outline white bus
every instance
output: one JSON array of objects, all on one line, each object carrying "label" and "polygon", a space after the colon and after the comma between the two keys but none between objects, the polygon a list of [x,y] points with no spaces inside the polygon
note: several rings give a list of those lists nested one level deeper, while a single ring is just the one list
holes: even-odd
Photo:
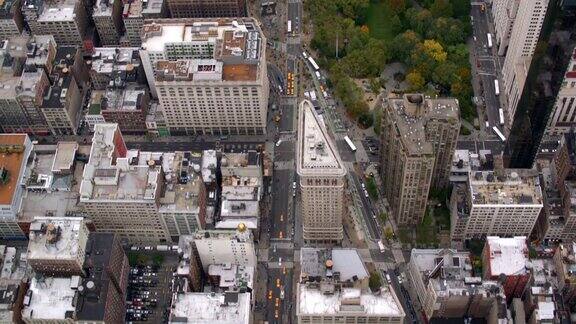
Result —
[{"label": "white bus", "polygon": [[315,61],[310,55],[308,58],[308,59],[312,66],[313,66],[314,70],[319,70],[319,67]]},{"label": "white bus", "polygon": [[346,142],[352,151],[353,152],[357,151],[355,146],[348,136],[345,136],[344,138]]},{"label": "white bus", "polygon": [[502,132],[495,126],[493,126],[493,130],[503,143],[504,141],[505,143],[506,139]]},{"label": "white bus", "polygon": [[384,245],[380,239],[378,242],[379,249],[380,247],[380,252],[383,253],[385,252],[385,248]]},{"label": "white bus", "polygon": [[500,125],[504,125],[505,121],[504,120],[504,113],[502,107],[501,109],[500,107],[499,112]]},{"label": "white bus", "polygon": [[499,87],[499,83],[497,79],[495,80],[494,81],[495,90],[495,94],[497,97],[500,93]]},{"label": "white bus", "polygon": [[489,32],[487,35],[488,47],[489,49],[492,48],[493,44],[492,46],[492,36]]},{"label": "white bus", "polygon": [[290,33],[292,32],[292,24],[291,20],[288,20],[287,23],[287,32]]}]

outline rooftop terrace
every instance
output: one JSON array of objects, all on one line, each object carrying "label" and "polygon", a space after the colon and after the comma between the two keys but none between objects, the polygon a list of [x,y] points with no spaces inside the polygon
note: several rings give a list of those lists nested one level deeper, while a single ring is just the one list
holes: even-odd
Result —
[{"label": "rooftop terrace", "polygon": [[80,217],[37,217],[30,223],[30,235],[28,247],[28,260],[68,260],[83,259],[88,235],[88,231],[86,227],[84,219]]},{"label": "rooftop terrace", "polygon": [[469,173],[469,184],[473,205],[538,205],[542,206],[543,201],[542,192],[537,174],[529,171],[516,170],[506,169],[503,173],[499,173],[492,171],[478,171]]}]

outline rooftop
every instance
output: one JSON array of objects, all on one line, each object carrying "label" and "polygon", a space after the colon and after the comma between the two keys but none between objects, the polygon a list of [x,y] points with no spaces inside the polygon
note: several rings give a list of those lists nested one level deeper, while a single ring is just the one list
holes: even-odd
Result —
[{"label": "rooftop", "polygon": [[250,321],[250,293],[224,292],[226,293],[185,293],[175,294],[172,304],[172,310],[169,323],[185,323],[208,324],[216,323],[223,324],[248,324]]},{"label": "rooftop", "polygon": [[14,5],[19,1],[15,0],[3,0],[1,1],[0,2],[0,19],[10,19],[12,18],[15,11],[20,9],[15,6]]},{"label": "rooftop", "polygon": [[125,18],[140,17],[147,17],[151,16],[151,18],[159,15],[162,11],[163,4],[164,0],[150,0],[146,1],[140,0],[134,0],[136,1],[128,2],[124,3],[123,11]]},{"label": "rooftop", "polygon": [[109,88],[106,90],[93,90],[93,99],[96,92],[101,92],[100,101],[99,109],[103,112],[133,112],[140,111],[145,108],[142,102],[143,98],[147,93],[146,87],[138,84],[130,84],[123,88]]},{"label": "rooftop", "polygon": [[96,0],[96,4],[94,6],[93,12],[93,16],[98,17],[102,17],[111,16],[113,7],[114,0],[110,1],[111,0]]},{"label": "rooftop", "polygon": [[511,275],[518,275],[526,273],[528,271],[526,267],[529,261],[528,256],[528,249],[526,241],[526,237],[520,237],[507,238],[493,237],[487,237],[485,249],[488,249],[489,257],[491,276],[499,276],[500,274]]},{"label": "rooftop", "polygon": [[484,280],[480,277],[475,277],[473,273],[469,252],[461,252],[451,249],[412,249],[410,263],[419,270],[424,284],[431,284],[436,293],[440,297],[448,297],[454,295],[463,295],[467,294],[472,295],[479,294],[484,295],[501,296],[503,292],[502,288],[497,282],[493,281]]},{"label": "rooftop", "polygon": [[397,132],[401,139],[404,147],[408,152],[409,155],[422,155],[433,154],[433,150],[432,143],[427,140],[425,128],[430,120],[442,120],[448,123],[459,123],[459,104],[456,99],[446,98],[431,99],[420,94],[406,94],[401,98],[388,98],[388,107],[389,113],[395,122]]},{"label": "rooftop", "polygon": [[43,9],[38,18],[39,23],[40,22],[71,21],[74,21],[76,18],[75,8],[78,1],[74,0],[57,0],[53,1],[42,1],[43,5]]},{"label": "rooftop", "polygon": [[29,289],[24,300],[24,306],[22,312],[23,318],[28,319],[61,320],[69,318],[72,319],[74,314],[75,309],[73,301],[76,293],[75,288],[79,286],[81,279],[79,276],[74,276],[65,278],[36,276],[31,280]]},{"label": "rooftop", "polygon": [[475,205],[526,205],[542,206],[543,200],[539,179],[537,173],[529,170],[519,170],[507,169],[501,173],[490,171],[478,171],[469,173],[469,188],[472,198],[472,203]]},{"label": "rooftop", "polygon": [[194,240],[232,240],[240,242],[252,242],[252,236],[250,231],[239,231],[217,230],[209,230],[205,231],[199,230],[190,236],[192,236]]},{"label": "rooftop", "polygon": [[93,71],[97,73],[110,74],[116,71],[120,73],[123,72],[130,72],[136,69],[141,63],[138,51],[138,48],[124,47],[96,47],[90,59],[90,66]]},{"label": "rooftop", "polygon": [[299,285],[298,290],[298,315],[325,315],[354,312],[358,312],[372,316],[394,316],[403,317],[405,314],[395,294],[388,286],[381,289],[379,294],[375,294],[363,292],[358,288],[344,288],[331,294],[326,294],[321,290],[303,285]]},{"label": "rooftop", "polygon": [[107,297],[111,289],[116,289],[120,290],[120,295],[124,295],[126,287],[122,287],[123,282],[127,281],[118,280],[116,285],[111,277],[111,274],[120,278],[127,278],[128,273],[122,273],[114,270],[119,269],[123,269],[123,264],[110,264],[117,261],[114,257],[112,251],[114,247],[114,234],[108,233],[92,233],[89,239],[86,260],[90,267],[89,276],[83,279],[82,286],[83,294],[80,295],[76,303],[76,315],[78,320],[83,321],[103,321],[106,308],[111,306],[107,304]]},{"label": "rooftop", "polygon": [[240,266],[232,264],[212,264],[208,266],[208,276],[219,278],[218,287],[228,291],[228,290],[235,291],[244,290],[248,288],[253,288],[253,277],[256,270],[252,267]]},{"label": "rooftop", "polygon": [[340,157],[335,144],[329,134],[324,123],[317,114],[310,101],[304,100],[300,103],[299,110],[299,126],[297,148],[297,170],[300,175],[312,175],[319,174],[337,176],[345,176],[346,170]]},{"label": "rooftop", "polygon": [[0,205],[11,205],[14,198],[14,193],[20,181],[20,174],[25,166],[28,152],[26,150],[25,146],[31,145],[26,134],[0,134]]},{"label": "rooftop", "polygon": [[[367,271],[356,249],[332,249],[302,248],[300,254],[301,270],[302,276],[313,277],[332,277],[334,273],[338,273],[341,282],[352,280],[361,280],[369,276]],[[327,268],[329,262],[331,266]]]},{"label": "rooftop", "polygon": [[35,217],[30,226],[30,234],[28,248],[28,260],[74,260],[79,258],[83,259],[88,233],[85,223],[84,218],[80,217]]},{"label": "rooftop", "polygon": [[80,201],[100,200],[117,201],[145,201],[156,200],[157,191],[161,174],[160,159],[162,152],[155,155],[159,160],[152,159],[143,164],[138,164],[138,150],[128,152],[117,124],[110,124],[105,123],[95,125],[95,130],[93,138],[89,162],[85,167],[80,190]]},{"label": "rooftop", "polygon": [[71,84],[74,80],[71,71],[71,67],[66,65],[59,65],[55,67],[53,72],[50,76],[52,86],[46,88],[44,95],[44,99],[42,103],[42,108],[64,108],[74,110],[78,108],[66,103],[70,103],[68,99],[70,95],[69,90]]},{"label": "rooftop", "polygon": [[75,160],[76,153],[79,147],[78,142],[72,142],[60,141],[57,145],[55,156],[51,171],[54,173],[62,173],[71,170]]}]

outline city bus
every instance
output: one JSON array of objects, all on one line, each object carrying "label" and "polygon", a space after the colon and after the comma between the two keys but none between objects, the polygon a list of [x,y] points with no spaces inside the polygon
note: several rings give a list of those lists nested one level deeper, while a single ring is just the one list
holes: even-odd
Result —
[{"label": "city bus", "polygon": [[385,252],[385,248],[384,245],[380,239],[378,242],[379,249],[380,247],[380,252],[383,253]]},{"label": "city bus", "polygon": [[493,130],[502,142],[505,142],[506,140],[506,139],[502,132],[495,126],[493,126]]},{"label": "city bus", "polygon": [[356,147],[355,146],[348,136],[345,136],[344,138],[346,142],[350,148],[352,152],[355,152],[356,151]]},{"label": "city bus", "polygon": [[504,113],[502,107],[501,109],[500,107],[499,112],[500,125],[504,125],[505,121],[504,120]]},{"label": "city bus", "polygon": [[287,32],[290,33],[292,32],[292,24],[291,20],[288,20],[287,23]]},{"label": "city bus", "polygon": [[500,93],[499,87],[499,83],[497,79],[495,80],[494,81],[495,90],[495,94],[497,97]]},{"label": "city bus", "polygon": [[314,70],[319,70],[319,67],[315,61],[312,57],[313,56],[309,56],[308,59],[311,65],[313,66]]},{"label": "city bus", "polygon": [[492,48],[493,44],[492,46],[492,37],[491,33],[488,33],[487,36],[488,43],[488,47],[489,49]]}]

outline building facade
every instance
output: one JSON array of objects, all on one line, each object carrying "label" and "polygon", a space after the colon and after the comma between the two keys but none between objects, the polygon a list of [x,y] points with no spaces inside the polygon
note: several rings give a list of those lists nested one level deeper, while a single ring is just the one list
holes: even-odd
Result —
[{"label": "building facade", "polygon": [[238,230],[234,231],[224,230],[214,230],[198,231],[192,235],[195,248],[197,252],[204,272],[207,273],[209,265],[214,264],[221,264],[226,263],[243,266],[256,267],[257,260],[254,242],[252,233],[243,225],[239,225]]},{"label": "building facade", "polygon": [[298,137],[296,152],[296,165],[299,178],[298,187],[300,191],[301,203],[301,209],[303,220],[303,235],[305,242],[336,243],[343,239],[343,218],[345,210],[344,201],[344,194],[346,170],[335,145],[328,132],[323,122],[319,117],[310,101],[304,100],[299,104]]},{"label": "building facade", "polygon": [[124,32],[123,19],[122,21],[123,1],[121,0],[97,0],[93,10],[92,15],[96,29],[100,38],[101,46],[108,46],[119,45],[121,36]]},{"label": "building facade", "polygon": [[30,229],[28,251],[28,263],[36,272],[52,276],[75,275],[84,275],[84,264],[89,231],[83,218],[79,217],[36,217],[30,225]]},{"label": "building facade", "polygon": [[502,72],[507,103],[507,113],[511,120],[515,119],[516,108],[520,99],[532,60],[543,24],[546,13],[549,0],[530,0],[528,1],[520,1],[519,5],[510,36],[508,50],[502,68]]},{"label": "building facade", "polygon": [[576,125],[576,61],[576,49],[575,47],[556,98],[556,100],[545,130],[547,135],[558,136],[566,133]]},{"label": "building facade", "polygon": [[[148,81],[152,97],[159,99],[167,124],[172,135],[195,134],[239,134],[264,134],[266,130],[266,122],[269,88],[265,58],[266,42],[257,21],[251,18],[241,18],[236,20],[190,19],[174,21],[153,20],[143,27],[141,58]],[[205,34],[215,35],[206,39]]]},{"label": "building facade", "polygon": [[24,192],[24,188],[20,185],[23,181],[26,169],[26,163],[32,151],[32,143],[26,134],[0,134],[0,165],[0,236],[4,239],[25,239],[24,234],[17,222],[17,214],[20,209]]},{"label": "building facade", "polygon": [[20,35],[24,28],[24,19],[21,10],[20,11],[21,1],[19,0],[9,0],[3,2],[0,6],[0,40],[6,40],[12,37]]},{"label": "building facade", "polygon": [[69,0],[58,0],[54,1],[36,0],[24,0],[22,10],[25,20],[31,31],[32,35],[52,35],[59,46],[82,46],[87,31],[89,19],[84,5],[81,1]]},{"label": "building facade", "polygon": [[398,223],[403,225],[419,223],[423,219],[425,211],[430,188],[444,188],[449,182],[451,165],[460,127],[459,116],[459,107],[457,101],[453,99],[428,99],[418,94],[408,94],[400,98],[394,97],[388,98],[383,110],[381,142],[382,140],[381,161],[384,192],[391,206],[395,218]]},{"label": "building facade", "polygon": [[520,0],[492,0],[492,13],[495,30],[495,38],[498,45],[498,55],[504,56],[508,47],[512,31],[518,10]]},{"label": "building facade", "polygon": [[178,18],[223,17],[246,17],[246,4],[245,0],[167,0],[167,5],[172,18]]},{"label": "building facade", "polygon": [[453,242],[462,242],[467,239],[478,238],[488,235],[496,235],[505,237],[516,236],[528,236],[532,231],[543,207],[543,196],[537,173],[529,170],[505,170],[501,171],[478,171],[470,173],[466,184],[456,186],[453,191],[451,203],[451,233]]}]

